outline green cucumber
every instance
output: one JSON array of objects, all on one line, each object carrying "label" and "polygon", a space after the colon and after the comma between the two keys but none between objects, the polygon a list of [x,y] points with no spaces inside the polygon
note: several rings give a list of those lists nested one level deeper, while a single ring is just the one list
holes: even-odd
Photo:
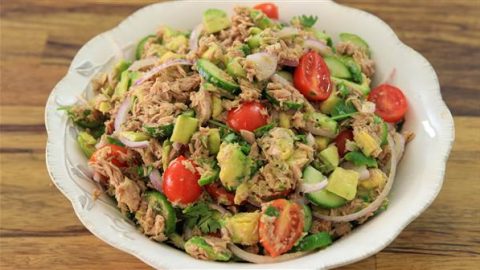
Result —
[{"label": "green cucumber", "polygon": [[309,251],[328,246],[332,243],[332,239],[329,233],[327,232],[321,232],[307,236],[301,240],[297,246],[296,245],[295,250],[302,251]]},{"label": "green cucumber", "polygon": [[352,77],[349,79],[353,81],[353,82],[361,84],[363,81],[362,73],[360,65],[350,56],[342,55],[344,56],[339,56],[339,60],[343,62],[343,63],[348,69]]},{"label": "green cucumber", "polygon": [[[342,206],[346,204],[347,200],[330,192],[325,189],[306,194],[307,199],[308,199],[314,204],[321,207],[330,209],[333,208],[337,208]],[[304,170],[302,179],[304,183],[309,184],[319,183],[317,182],[323,181],[324,177],[323,174],[311,166],[309,166]]]},{"label": "green cucumber", "polygon": [[149,35],[141,39],[138,43],[137,48],[136,46],[135,56],[137,60],[140,59],[143,53],[145,48],[144,47],[145,43],[151,38],[155,38],[157,36],[153,35]]},{"label": "green cucumber", "polygon": [[238,94],[240,90],[239,86],[233,79],[233,78],[224,71],[217,67],[216,65],[205,59],[200,59],[196,61],[199,74],[207,81],[212,84],[216,86],[226,90],[232,94]]},{"label": "green cucumber", "polygon": [[354,89],[360,92],[365,95],[369,95],[368,94],[371,90],[368,82],[368,78],[362,73],[362,84],[358,84],[344,79],[338,78],[332,76],[330,77],[333,82],[337,85],[343,84],[346,88]]},{"label": "green cucumber", "polygon": [[168,124],[164,125],[156,127],[152,127],[144,126],[144,130],[152,137],[157,138],[164,138],[169,137],[171,136],[173,132],[174,126],[173,124]]},{"label": "green cucumber", "polygon": [[332,76],[339,78],[348,79],[352,78],[352,74],[350,72],[348,68],[342,61],[335,57],[330,56],[326,56],[325,58],[324,56],[324,60],[327,65],[331,75]]},{"label": "green cucumber", "polygon": [[309,206],[305,204],[303,204],[304,220],[304,227],[303,231],[306,232],[308,232],[310,229],[312,225],[312,214],[311,210]]},{"label": "green cucumber", "polygon": [[370,58],[370,53],[369,46],[367,42],[357,35],[349,33],[342,33],[338,36],[340,36],[340,40],[344,42],[350,42],[364,50]]},{"label": "green cucumber", "polygon": [[147,201],[149,206],[158,214],[162,215],[165,220],[165,234],[168,235],[175,232],[176,222],[176,217],[174,209],[171,204],[163,194],[157,191],[150,191],[145,193],[145,197]]},{"label": "green cucumber", "polygon": [[192,136],[196,131],[198,127],[198,119],[185,115],[179,115],[176,120],[175,126],[174,126],[171,138],[170,140],[177,143],[184,144],[188,144]]}]

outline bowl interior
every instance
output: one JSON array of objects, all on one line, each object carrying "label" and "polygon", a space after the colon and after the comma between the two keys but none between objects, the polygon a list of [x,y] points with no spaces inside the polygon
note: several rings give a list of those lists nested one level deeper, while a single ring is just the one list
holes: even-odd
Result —
[{"label": "bowl interior", "polygon": [[[399,167],[393,189],[389,197],[390,203],[388,210],[325,249],[297,260],[276,264],[275,267],[294,267],[317,268],[338,266],[358,260],[377,252],[391,242],[406,225],[429,205],[440,189],[453,134],[451,115],[441,99],[438,82],[434,71],[425,59],[400,42],[392,30],[375,16],[330,2],[305,2],[300,4],[291,2],[278,2],[282,21],[303,14],[311,14],[319,17],[316,27],[329,33],[336,42],[339,32],[351,32],[360,35],[369,43],[377,71],[372,85],[380,84],[394,68],[397,73],[393,83],[404,91],[409,103],[404,129],[415,132],[415,138],[408,146]],[[132,59],[136,42],[144,36],[155,31],[161,24],[181,29],[191,29],[200,22],[202,12],[213,6],[231,12],[233,7],[241,2],[185,2],[181,1],[153,5],[142,9],[128,18],[112,31],[99,35],[83,47],[73,61],[68,74],[56,87],[47,104],[46,121],[49,134],[49,144],[47,148],[47,157],[50,173],[56,185],[71,200],[77,214],[82,221],[95,235],[116,247],[133,254],[155,267],[222,268],[224,264],[195,260],[182,252],[168,246],[151,241],[135,230],[134,226],[121,216],[111,200],[104,196],[94,203],[90,196],[95,186],[89,179],[86,160],[75,142],[76,130],[68,126],[65,115],[56,112],[56,107],[74,102],[76,96],[89,91],[89,80],[98,72],[109,69],[121,58]],[[234,267],[269,267],[237,263]]]}]

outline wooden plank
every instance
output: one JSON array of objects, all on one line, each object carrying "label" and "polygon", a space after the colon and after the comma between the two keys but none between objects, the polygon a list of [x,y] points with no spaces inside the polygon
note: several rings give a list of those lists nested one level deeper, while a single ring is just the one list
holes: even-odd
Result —
[{"label": "wooden plank", "polygon": [[43,125],[44,121],[44,106],[0,106],[0,126],[7,125],[16,125],[20,123],[22,125]]}]

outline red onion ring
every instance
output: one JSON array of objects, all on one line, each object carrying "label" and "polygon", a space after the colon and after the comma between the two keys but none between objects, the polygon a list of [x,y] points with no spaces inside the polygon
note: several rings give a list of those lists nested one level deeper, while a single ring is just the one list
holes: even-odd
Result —
[{"label": "red onion ring", "polygon": [[229,247],[233,254],[242,259],[248,262],[256,263],[260,264],[271,263],[276,263],[294,259],[305,255],[311,252],[304,251],[302,252],[289,253],[285,254],[275,257],[259,255],[248,252],[245,251],[240,248],[234,244],[228,244]]},{"label": "red onion ring", "polygon": [[320,41],[311,39],[308,39],[304,41],[304,47],[310,49],[312,49],[318,52],[323,56],[332,54],[333,52],[331,48],[329,47],[324,43]]},{"label": "red onion ring", "polygon": [[291,27],[285,27],[276,33],[279,38],[291,37],[299,34],[299,30],[297,28]]},{"label": "red onion ring", "polygon": [[321,182],[308,184],[304,183],[301,183],[300,188],[299,190],[303,192],[304,193],[310,193],[318,191],[323,189],[328,185],[328,181],[325,176],[325,178]]},{"label": "red onion ring", "polygon": [[189,47],[190,51],[196,52],[198,49],[198,41],[200,37],[201,33],[203,29],[203,24],[198,24],[193,30],[190,35],[189,42]]},{"label": "red onion ring", "polygon": [[162,189],[162,178],[158,169],[154,168],[149,175],[149,177],[150,181],[155,189],[161,192],[163,192]]},{"label": "red onion ring", "polygon": [[125,121],[128,115],[130,108],[132,100],[130,96],[127,96],[122,103],[119,108],[115,117],[114,126],[114,133],[115,131],[119,132],[121,130],[121,126]]},{"label": "red onion ring", "polygon": [[137,71],[143,68],[155,65],[155,64],[159,59],[158,57],[154,56],[152,57],[146,58],[138,60],[132,63],[128,69],[130,71]]},{"label": "red onion ring", "polygon": [[152,69],[146,73],[145,73],[143,77],[142,77],[136,81],[135,80],[134,86],[138,85],[148,80],[161,71],[169,67],[177,65],[193,65],[193,62],[183,59],[175,59],[166,62]]},{"label": "red onion ring", "polygon": [[131,141],[120,135],[118,138],[124,145],[129,147],[132,148],[145,148],[149,146],[149,141],[141,141],[137,142]]},{"label": "red onion ring", "polygon": [[257,79],[261,81],[264,80],[268,79],[270,77],[275,73],[277,66],[278,61],[276,56],[270,54],[265,52],[258,52],[260,53],[251,54],[246,57],[247,61],[250,61],[255,64],[256,74]]},{"label": "red onion ring", "polygon": [[386,184],[382,191],[376,199],[369,205],[365,208],[355,213],[342,216],[334,216],[324,215],[317,212],[313,212],[313,215],[317,218],[329,221],[336,222],[349,222],[360,218],[370,214],[377,210],[383,203],[384,200],[389,193],[393,184],[396,172],[397,160],[397,154],[395,151],[395,145],[391,136],[388,136],[388,144],[392,152],[389,166],[390,168],[390,174]]}]

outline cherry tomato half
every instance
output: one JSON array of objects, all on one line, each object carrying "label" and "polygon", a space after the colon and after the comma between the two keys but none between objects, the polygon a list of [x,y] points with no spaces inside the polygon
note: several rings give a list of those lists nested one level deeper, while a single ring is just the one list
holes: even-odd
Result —
[{"label": "cherry tomato half", "polygon": [[343,130],[343,131],[339,133],[335,139],[335,143],[340,157],[342,157],[345,155],[346,151],[346,141],[348,140],[353,141],[353,134],[351,130],[347,129],[348,130]]},{"label": "cherry tomato half", "polygon": [[387,84],[382,84],[373,89],[369,95],[368,100],[376,104],[376,108],[375,113],[386,121],[392,123],[400,121],[404,116],[407,110],[408,105],[405,97],[400,89],[394,86]]},{"label": "cherry tomato half", "polygon": [[317,101],[321,101],[327,99],[330,95],[332,91],[332,84],[330,78],[330,72],[325,62],[321,56],[314,51],[309,51],[301,57],[299,63],[294,72],[294,85],[308,100]]},{"label": "cherry tomato half", "polygon": [[262,3],[254,6],[254,9],[260,10],[261,11],[269,18],[278,20],[279,19],[279,15],[278,8],[275,4],[267,2],[268,3]]},{"label": "cherry tomato half", "polygon": [[244,130],[252,131],[259,127],[263,126],[267,123],[268,117],[266,108],[261,104],[257,102],[247,102],[240,105],[240,106],[229,111],[227,115],[227,123],[229,127],[237,131]]},{"label": "cherry tomato half", "polygon": [[120,167],[125,167],[127,164],[127,162],[119,157],[123,155],[127,154],[127,149],[124,147],[113,144],[107,144],[94,152],[90,158],[89,163],[96,163],[97,159],[101,152],[106,151],[103,149],[109,149],[107,153],[107,159],[111,159],[112,162],[115,166]]},{"label": "cherry tomato half", "polygon": [[[301,236],[303,232],[304,222],[304,216],[302,208],[299,204],[283,199],[278,199],[270,202],[269,206],[264,209],[259,225],[259,232],[260,242],[267,252],[273,257],[275,257],[289,251]],[[272,223],[271,221],[272,216],[265,216],[270,206],[276,209],[277,216]]]},{"label": "cherry tomato half", "polygon": [[162,188],[168,200],[175,204],[187,204],[195,202],[201,196],[202,190],[198,183],[198,179],[200,178],[200,174],[196,170],[192,161],[182,156],[180,156],[173,160],[165,171],[163,178]]},{"label": "cherry tomato half", "polygon": [[234,205],[234,194],[227,191],[222,185],[217,182],[213,183],[205,186],[206,191],[208,192],[210,196],[212,196],[218,203],[229,206]]}]

